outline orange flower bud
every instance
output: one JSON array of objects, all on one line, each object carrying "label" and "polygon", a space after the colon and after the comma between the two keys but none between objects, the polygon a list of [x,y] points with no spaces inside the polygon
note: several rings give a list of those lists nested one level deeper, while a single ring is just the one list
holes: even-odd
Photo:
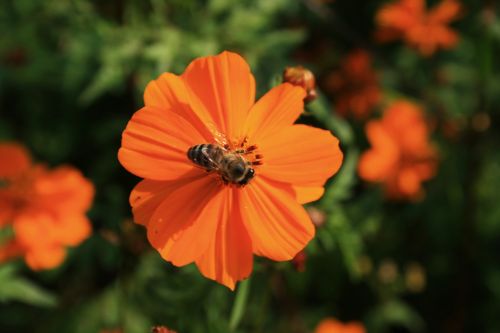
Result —
[{"label": "orange flower bud", "polygon": [[325,213],[321,210],[317,208],[313,207],[307,207],[306,210],[313,223],[316,227],[320,227],[324,225],[326,218],[326,217]]},{"label": "orange flower bud", "polygon": [[407,267],[405,273],[405,282],[407,289],[411,292],[417,293],[422,291],[425,289],[426,281],[426,272],[424,267],[417,263],[410,263]]},{"label": "orange flower bud", "polygon": [[304,100],[307,104],[317,98],[317,94],[315,88],[316,87],[315,78],[314,74],[309,70],[301,66],[296,66],[294,67],[288,67],[284,69],[283,76],[283,82],[287,82],[293,84],[291,85],[299,86],[305,89],[307,94]]},{"label": "orange flower bud", "polygon": [[397,279],[398,275],[398,269],[394,261],[390,259],[385,259],[380,265],[378,271],[378,277],[381,282],[385,284],[389,284],[394,282]]},{"label": "orange flower bud", "polygon": [[364,325],[360,322],[354,321],[345,323],[340,321],[335,318],[331,317],[327,317],[322,320],[317,326],[314,333],[365,333],[366,331]]},{"label": "orange flower bud", "polygon": [[301,250],[303,251],[298,252],[292,260],[292,263],[297,272],[304,272],[306,267],[307,255],[305,252],[306,251]]},{"label": "orange flower bud", "polygon": [[164,326],[156,326],[152,328],[152,333],[176,333],[176,331],[171,330]]}]

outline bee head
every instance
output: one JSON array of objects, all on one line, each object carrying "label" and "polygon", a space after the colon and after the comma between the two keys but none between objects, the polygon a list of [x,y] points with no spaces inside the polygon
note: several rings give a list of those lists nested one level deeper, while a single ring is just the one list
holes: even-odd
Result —
[{"label": "bee head", "polygon": [[247,171],[243,178],[243,179],[238,182],[239,185],[244,185],[248,184],[249,181],[254,177],[255,173],[254,169],[252,168],[247,168],[246,171]]}]

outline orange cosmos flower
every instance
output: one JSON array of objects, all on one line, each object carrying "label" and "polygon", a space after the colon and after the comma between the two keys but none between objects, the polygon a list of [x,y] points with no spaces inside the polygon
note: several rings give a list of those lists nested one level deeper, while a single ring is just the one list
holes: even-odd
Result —
[{"label": "orange cosmos flower", "polygon": [[377,14],[376,21],[380,28],[377,32],[377,36],[380,41],[388,41],[394,39],[403,39],[411,46],[416,48],[420,53],[426,56],[432,55],[438,48],[451,49],[458,43],[458,34],[448,26],[450,22],[458,18],[461,10],[461,6],[459,2],[455,0],[444,0],[432,9],[426,12],[424,0],[400,0],[397,2],[383,6]]},{"label": "orange cosmos flower", "polygon": [[416,104],[403,100],[397,100],[384,113],[383,119],[370,121],[366,126],[367,137],[372,146],[370,150],[364,152],[360,159],[358,170],[361,178],[371,182],[379,182],[384,184],[386,193],[389,197],[397,199],[418,199],[422,193],[421,183],[430,178],[435,174],[437,162],[437,155],[435,149],[429,142],[429,128],[423,116],[423,112]]},{"label": "orange cosmos flower", "polygon": [[315,333],[365,333],[366,331],[364,327],[361,323],[357,322],[351,322],[345,323],[341,322],[334,318],[326,318],[321,321],[315,329]]},{"label": "orange cosmos flower", "polygon": [[342,60],[340,69],[326,77],[325,84],[325,90],[334,95],[336,111],[345,117],[349,112],[358,119],[365,119],[381,99],[382,93],[379,86],[377,74],[373,71],[371,62],[372,62],[370,54],[363,50],[355,50],[349,54]]},{"label": "orange cosmos flower", "polygon": [[338,141],[330,132],[303,125],[292,125],[303,110],[304,89],[285,82],[274,88],[255,103],[255,81],[247,63],[237,54],[224,52],[219,55],[195,59],[181,76],[165,73],[147,86],[144,94],[145,106],[134,114],[124,131],[118,157],[122,165],[132,173],[144,179],[132,191],[130,199],[135,221],[147,228],[148,239],[164,259],[179,267],[195,262],[202,274],[233,289],[236,281],[246,278],[251,273],[254,253],[279,261],[292,259],[314,236],[314,226],[301,204],[318,199],[322,195],[324,182],[339,169],[342,159]]},{"label": "orange cosmos flower", "polygon": [[80,172],[73,168],[65,166],[50,170],[43,166],[37,164],[33,165],[26,148],[14,143],[0,143],[0,226],[12,225],[15,236],[4,244],[0,244],[0,261],[4,261],[12,257],[23,256],[28,266],[35,270],[52,268],[57,266],[64,260],[66,247],[79,245],[90,233],[92,228],[84,213],[89,209],[93,196],[94,190],[92,184],[82,176]]}]

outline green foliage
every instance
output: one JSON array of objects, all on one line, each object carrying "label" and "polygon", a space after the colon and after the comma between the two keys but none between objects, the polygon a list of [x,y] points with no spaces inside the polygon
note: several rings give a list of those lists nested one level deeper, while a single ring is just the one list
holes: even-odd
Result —
[{"label": "green foliage", "polygon": [[[499,133],[500,82],[499,77],[500,26],[497,3],[464,0],[464,16],[453,25],[461,37],[457,47],[425,58],[399,41],[386,45],[373,42],[373,16],[384,0],[367,3],[362,1],[212,0],[82,0],[62,1],[4,0],[0,5],[0,139],[20,141],[32,151],[35,159],[51,165],[72,164],[79,168],[97,187],[96,197],[89,216],[93,224],[94,234],[77,248],[71,249],[63,266],[47,272],[31,272],[20,260],[0,264],[0,332],[63,332],[102,333],[118,329],[126,333],[145,333],[154,325],[167,325],[180,333],[263,332],[307,333],[327,316],[364,322],[369,332],[500,332],[498,313],[500,306],[500,209],[498,205],[500,172]],[[143,228],[133,224],[127,195],[138,180],[123,170],[116,158],[122,132],[132,113],[142,106],[142,94],[147,83],[165,71],[180,74],[192,59],[224,50],[235,50],[247,59],[256,78],[259,96],[281,80],[283,67],[301,63],[317,73],[319,98],[308,105],[299,122],[327,129],[338,137],[345,157],[340,171],[325,184],[325,196],[306,207],[324,213],[324,222],[316,227],[316,235],[306,249],[305,271],[299,272],[292,262],[277,263],[257,257],[251,279],[239,284],[235,292],[202,277],[194,265],[178,268],[166,263],[149,245]],[[422,105],[434,126],[433,140],[440,154],[439,174],[425,184],[425,197],[415,202],[389,202],[378,185],[369,185],[359,179],[357,169],[359,158],[368,145],[364,128],[368,120],[378,118],[389,101],[403,97]],[[367,121],[340,116],[333,107],[337,97],[327,94],[328,78],[344,55],[357,48],[369,48],[385,97]],[[13,235],[10,227],[0,229],[0,245]],[[410,266],[420,267],[411,277]],[[447,134],[447,125],[455,129]]]},{"label": "green foliage", "polygon": [[48,307],[52,307],[56,305],[57,301],[55,295],[39,287],[33,282],[19,275],[15,264],[4,264],[0,266],[0,303],[15,302],[13,301],[21,302],[35,306]]}]

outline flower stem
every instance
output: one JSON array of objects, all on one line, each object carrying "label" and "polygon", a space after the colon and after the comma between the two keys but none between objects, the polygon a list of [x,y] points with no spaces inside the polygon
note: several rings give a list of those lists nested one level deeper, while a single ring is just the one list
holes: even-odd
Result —
[{"label": "flower stem", "polygon": [[244,280],[239,284],[238,289],[236,293],[234,304],[233,306],[229,323],[230,332],[235,332],[244,314],[248,297],[250,282],[250,277],[249,279]]}]

